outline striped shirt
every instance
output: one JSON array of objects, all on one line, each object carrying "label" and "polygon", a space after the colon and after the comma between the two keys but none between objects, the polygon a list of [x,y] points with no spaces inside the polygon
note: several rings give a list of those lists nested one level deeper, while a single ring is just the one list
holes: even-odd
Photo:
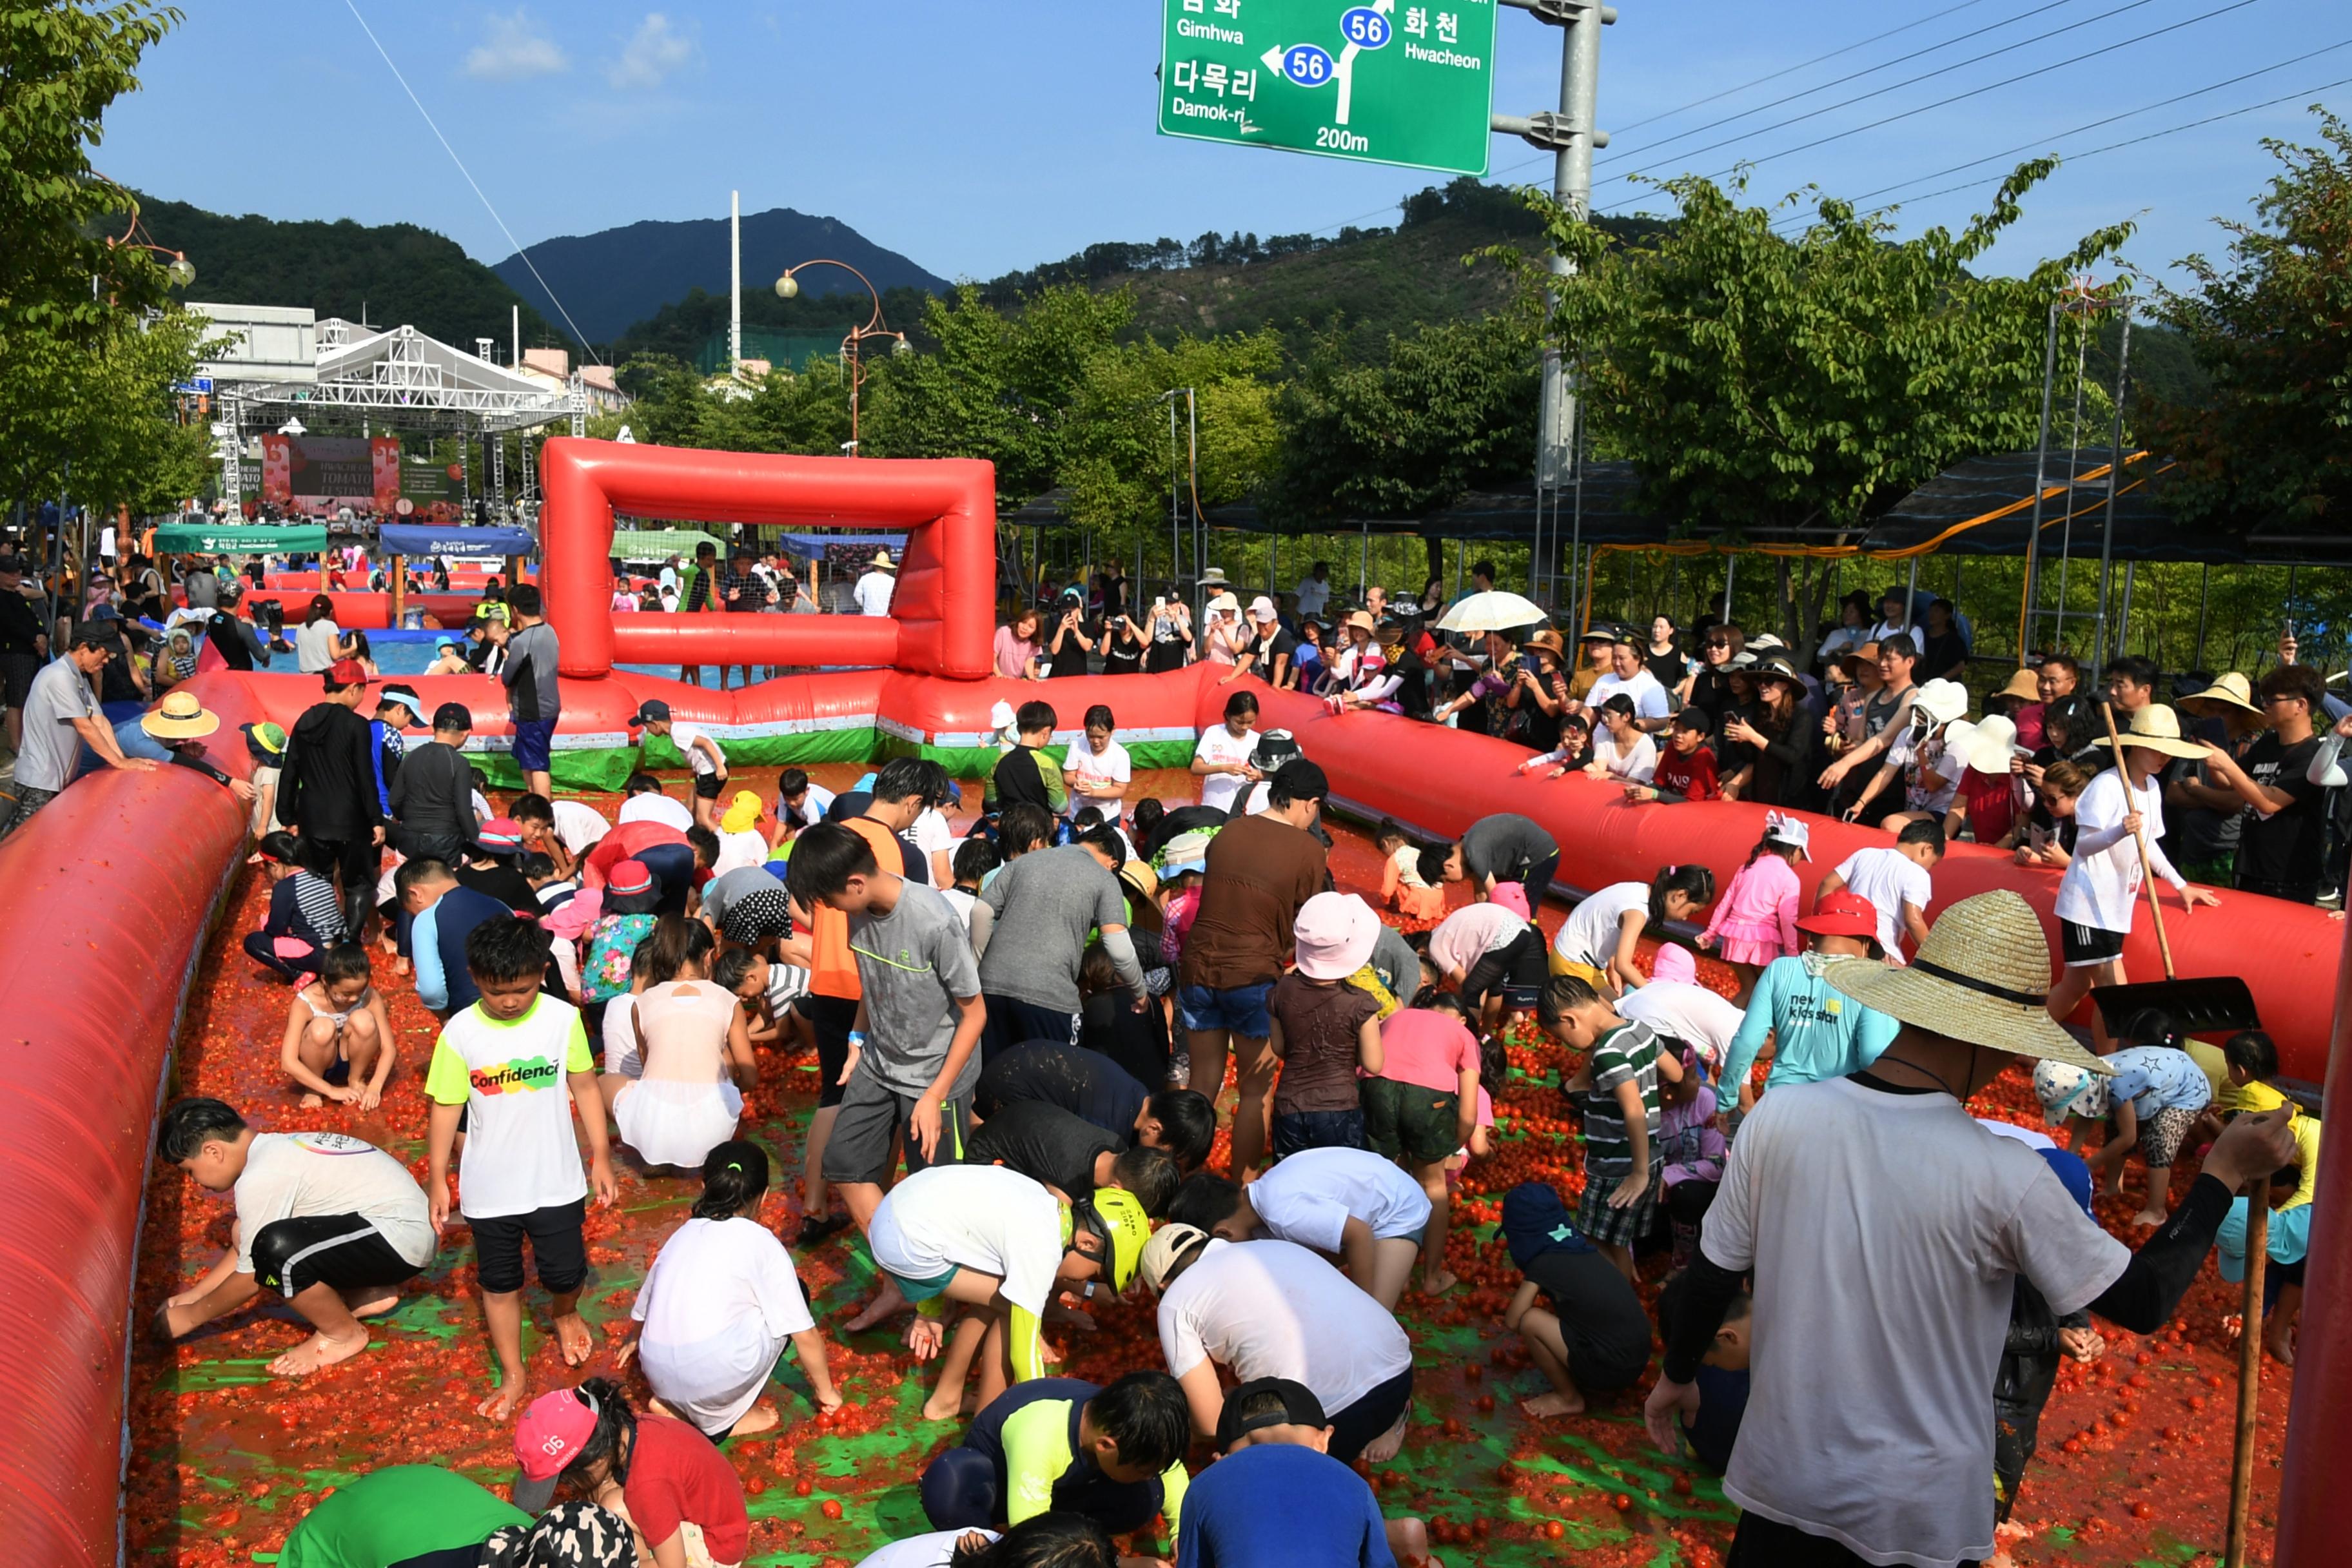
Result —
[{"label": "striped shirt", "polygon": [[1585,1108],[1585,1166],[1588,1179],[1633,1174],[1633,1153],[1629,1130],[1618,1103],[1616,1089],[1629,1080],[1638,1084],[1644,1110],[1649,1164],[1654,1174],[1662,1163],[1661,1105],[1658,1085],[1659,1037],[1647,1024],[1630,1021],[1601,1038],[1591,1053],[1591,1088]]}]

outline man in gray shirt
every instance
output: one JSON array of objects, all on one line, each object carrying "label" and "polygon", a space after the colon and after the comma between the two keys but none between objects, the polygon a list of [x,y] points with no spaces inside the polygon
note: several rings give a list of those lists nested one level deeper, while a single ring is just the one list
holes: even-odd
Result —
[{"label": "man in gray shirt", "polygon": [[66,656],[47,665],[33,679],[24,707],[22,741],[14,773],[15,803],[5,822],[0,822],[0,837],[7,837],[61,791],[74,776],[85,742],[106,765],[123,770],[152,771],[159,765],[153,760],[125,757],[97,701],[91,682],[121,646],[112,622],[81,622],[74,629]]},{"label": "man in gray shirt", "polygon": [[1144,978],[1127,928],[1128,909],[1115,869],[1124,861],[1124,850],[1115,830],[1106,826],[1061,848],[1031,851],[1014,858],[988,881],[973,911],[973,942],[982,953],[978,970],[989,1017],[982,1047],[984,1060],[1034,1040],[1076,1045],[1082,1005],[1078,980],[1090,932],[1098,930],[1122,984],[1137,997],[1143,996]]},{"label": "man in gray shirt", "polygon": [[512,627],[493,621],[491,636],[502,645],[506,660],[499,675],[508,691],[513,731],[513,754],[530,792],[551,799],[551,750],[561,706],[558,681],[559,643],[554,630],[544,623],[540,589],[529,583],[515,585],[506,593]]},{"label": "man in gray shirt", "polygon": [[866,835],[830,822],[811,828],[796,841],[789,873],[788,890],[802,910],[822,903],[845,913],[863,994],[851,1042],[846,1088],[824,1153],[823,1175],[836,1187],[861,1230],[869,1223],[895,1163],[893,1145],[902,1139],[909,1172],[961,1158],[971,1092],[980,1072],[976,1051],[985,1015],[977,967],[962,920],[940,894],[879,866]]}]

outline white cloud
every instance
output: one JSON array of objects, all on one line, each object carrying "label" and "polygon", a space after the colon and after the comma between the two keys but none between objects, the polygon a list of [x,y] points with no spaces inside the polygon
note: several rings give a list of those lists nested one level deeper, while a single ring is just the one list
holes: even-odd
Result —
[{"label": "white cloud", "polygon": [[487,38],[466,55],[465,73],[478,79],[505,81],[562,73],[570,68],[570,59],[557,44],[538,28],[524,10],[519,9],[509,16],[488,15]]},{"label": "white cloud", "polygon": [[614,88],[623,89],[656,88],[691,61],[697,51],[693,38],[675,28],[663,12],[649,12],[615,62],[607,69],[607,79]]}]

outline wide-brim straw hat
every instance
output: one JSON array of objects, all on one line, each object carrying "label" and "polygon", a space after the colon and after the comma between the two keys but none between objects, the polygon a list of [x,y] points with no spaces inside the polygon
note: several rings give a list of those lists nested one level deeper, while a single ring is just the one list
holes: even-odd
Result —
[{"label": "wide-brim straw hat", "polygon": [[897,565],[886,549],[877,552],[870,563],[872,568],[895,572]]},{"label": "wide-brim straw hat", "polygon": [[2229,670],[2200,691],[2176,699],[2174,706],[2201,717],[2220,717],[2223,709],[2234,709],[2267,720],[2266,710],[2253,702],[2251,683],[2243,673]]},{"label": "wide-brim straw hat", "polygon": [[[2178,716],[2168,705],[2152,704],[2128,715],[2128,726],[2119,725],[2117,737],[2122,746],[2149,749],[2172,757],[2203,760],[2209,751],[2205,744],[2181,738]],[[2099,734],[2093,744],[2105,747],[2112,744],[2106,735]]]},{"label": "wide-brim straw hat", "polygon": [[2020,668],[1997,695],[2021,700],[2030,703],[2041,701],[2038,673],[2031,668]]},{"label": "wide-brim straw hat", "polygon": [[149,735],[164,740],[194,739],[210,735],[218,731],[220,721],[217,715],[204,708],[198,699],[192,693],[174,691],[166,694],[159,709],[142,717],[141,727]]},{"label": "wide-brim straw hat", "polygon": [[1823,977],[1839,993],[1914,1027],[1966,1043],[2042,1060],[2063,1061],[2105,1075],[2113,1070],[2051,1018],[2045,1005],[2051,975],[2051,951],[2040,920],[2021,895],[2005,889],[1978,895],[1950,906],[1936,920],[1916,956],[1904,968],[1862,961],[1828,965]]}]

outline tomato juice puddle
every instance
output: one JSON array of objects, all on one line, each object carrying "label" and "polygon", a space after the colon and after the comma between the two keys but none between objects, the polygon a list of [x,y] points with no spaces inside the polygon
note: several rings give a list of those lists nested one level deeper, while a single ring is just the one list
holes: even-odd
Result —
[{"label": "tomato juice puddle", "polygon": [[[1436,1556],[1448,1563],[1555,1564],[1571,1549],[1580,1563],[1628,1568],[1719,1563],[1737,1515],[1710,1475],[1655,1452],[1641,1426],[1641,1388],[1593,1398],[1585,1415],[1532,1423],[1516,1406],[1546,1385],[1498,1320],[1517,1278],[1494,1232],[1501,1194],[1521,1180],[1551,1180],[1573,1206],[1583,1185],[1575,1125],[1558,1090],[1565,1053],[1525,1028],[1514,1035],[1492,1156],[1472,1163],[1458,1192],[1447,1262],[1463,1282],[1443,1299],[1407,1293],[1400,1312],[1417,1349],[1413,1423],[1401,1456],[1370,1476],[1385,1512],[1429,1520]],[[473,1413],[492,1376],[467,1235],[458,1228],[394,1313],[373,1322],[366,1353],[307,1379],[272,1378],[266,1364],[309,1332],[285,1308],[242,1310],[177,1345],[133,1344],[126,1526],[131,1563],[205,1568],[271,1561],[292,1523],[331,1489],[381,1466],[430,1461],[504,1493],[514,1474],[509,1430]],[[2145,1339],[2112,1331],[2102,1363],[2062,1370],[2015,1518],[2032,1531],[2011,1547],[2017,1563],[2173,1562],[2221,1547],[2229,1481],[2237,1295],[2207,1264],[2170,1331]],[[754,1521],[751,1563],[848,1564],[887,1542],[927,1530],[914,1484],[924,1465],[962,1428],[918,1417],[927,1379],[889,1326],[848,1337],[838,1327],[872,1289],[873,1266],[847,1232],[794,1258],[848,1403],[822,1419],[789,1356],[771,1391],[786,1420],[779,1430],[729,1444]],[[267,881],[247,878],[208,950],[178,1044],[173,1092],[226,1099],[260,1129],[341,1131],[384,1145],[424,1178],[425,1108],[421,1084],[436,1025],[377,952],[400,1057],[380,1109],[301,1110],[277,1064],[289,990],[259,974],[236,944],[265,913]],[[621,1204],[588,1215],[592,1278],[581,1310],[605,1335],[589,1366],[565,1369],[546,1328],[546,1297],[529,1290],[524,1345],[533,1392],[606,1372],[638,1285],[661,1242],[688,1214],[694,1182],[646,1176],[621,1159]],[[167,1165],[152,1173],[138,1266],[135,1324],[207,1268],[229,1242],[233,1208]],[[817,1093],[814,1059],[784,1058],[746,1098],[743,1130],[772,1152],[777,1178],[762,1217],[788,1239],[798,1225],[801,1141]],[[1161,1362],[1147,1304],[1098,1302],[1095,1331],[1057,1331],[1061,1373],[1099,1382]],[[2255,1507],[2257,1559],[2267,1559],[2289,1380],[2266,1362]],[[1381,858],[1360,824],[1331,823],[1338,882],[1376,902]],[[2026,1075],[2012,1069],[1971,1109],[2033,1126],[2042,1121]],[[1139,788],[1176,804],[1193,797],[1190,777],[1172,771],[1139,775]],[[2098,1200],[2099,1218],[2128,1241],[2129,1198]],[[809,770],[821,784],[845,789],[865,770],[845,764]],[[1702,956],[1701,982],[1728,994],[1729,972]],[[1646,1261],[1641,1293],[1653,1303],[1667,1258]],[[772,799],[775,769],[735,775]],[[2181,1161],[2175,1202],[2196,1169]]]}]

